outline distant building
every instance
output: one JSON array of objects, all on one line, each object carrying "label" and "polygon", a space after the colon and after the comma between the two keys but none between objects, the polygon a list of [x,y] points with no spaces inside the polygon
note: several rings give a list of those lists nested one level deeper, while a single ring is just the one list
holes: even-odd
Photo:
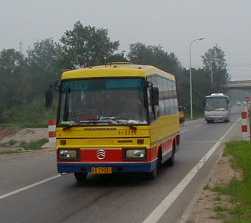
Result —
[{"label": "distant building", "polygon": [[251,80],[240,80],[238,81],[229,81],[225,86],[225,92],[230,98],[232,103],[240,102],[245,100],[245,98],[251,96]]}]

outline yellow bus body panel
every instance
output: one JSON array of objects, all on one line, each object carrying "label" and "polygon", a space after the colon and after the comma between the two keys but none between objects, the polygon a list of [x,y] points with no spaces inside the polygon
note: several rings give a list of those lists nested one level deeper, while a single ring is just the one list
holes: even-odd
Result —
[{"label": "yellow bus body panel", "polygon": [[152,146],[157,146],[169,139],[176,136],[175,135],[179,134],[180,128],[178,113],[177,114],[168,116],[162,116],[151,124],[150,126],[150,130],[151,140]]},{"label": "yellow bus body panel", "polygon": [[[61,128],[57,128],[57,147],[64,148],[64,147],[69,148],[90,148],[109,147],[109,148],[116,147],[114,148],[123,147],[144,147],[146,148],[150,146],[150,130],[149,126],[137,126],[137,130],[133,130],[127,126],[112,126],[96,126],[76,127],[69,129],[64,130]],[[138,144],[137,139],[144,139],[143,144]]]}]

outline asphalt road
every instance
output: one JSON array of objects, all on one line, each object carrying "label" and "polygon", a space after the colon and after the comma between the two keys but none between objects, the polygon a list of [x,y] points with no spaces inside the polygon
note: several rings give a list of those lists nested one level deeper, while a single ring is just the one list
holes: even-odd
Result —
[{"label": "asphalt road", "polygon": [[[158,206],[162,201],[176,189],[179,184],[189,172],[199,161],[217,142],[233,124],[239,116],[238,114],[233,114],[231,123],[206,124],[203,120],[190,121],[186,123],[182,131],[182,142],[176,158],[176,164],[172,167],[163,167],[157,179],[152,181],[139,176],[119,176],[91,177],[85,185],[77,185],[72,175],[65,175],[25,188],[27,186],[48,178],[57,175],[55,157],[55,152],[41,151],[27,154],[0,156],[0,223],[40,223],[51,222],[56,223],[60,222],[69,223],[75,222],[96,223],[140,223],[149,221],[149,216],[157,206],[157,211],[164,208]],[[206,178],[217,157],[218,150],[217,150],[191,181],[182,193],[180,193],[177,199],[171,203],[169,208],[159,217],[159,222],[171,223],[178,222],[181,216],[196,192],[196,191]],[[234,128],[227,135],[226,139],[239,137],[239,124],[236,124]],[[25,190],[18,190],[21,188]],[[9,194],[14,191],[15,193]]]}]

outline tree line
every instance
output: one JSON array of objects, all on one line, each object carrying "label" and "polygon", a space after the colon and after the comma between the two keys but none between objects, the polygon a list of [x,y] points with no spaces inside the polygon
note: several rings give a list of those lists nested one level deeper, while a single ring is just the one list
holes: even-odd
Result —
[{"label": "tree line", "polygon": [[[25,118],[32,117],[31,113],[40,113],[44,111],[44,96],[48,86],[56,81],[64,70],[98,65],[125,61],[138,64],[146,64],[153,65],[168,72],[172,73],[176,76],[178,93],[179,104],[183,106],[189,111],[189,70],[184,68],[176,56],[173,52],[168,52],[160,46],[145,45],[144,43],[138,42],[130,45],[128,54],[119,50],[119,41],[112,41],[109,36],[107,29],[99,28],[89,25],[85,27],[80,21],[76,22],[71,30],[66,30],[58,42],[50,38],[36,42],[25,53],[15,49],[3,49],[0,53],[0,76],[1,80],[0,95],[0,123],[9,122],[13,120],[18,120],[21,112],[26,113]],[[203,98],[211,92],[222,91],[224,85],[229,78],[224,52],[219,46],[214,46],[207,51],[202,57],[203,67],[196,69],[192,68],[193,78],[193,86],[194,108],[199,114],[203,109]]]}]

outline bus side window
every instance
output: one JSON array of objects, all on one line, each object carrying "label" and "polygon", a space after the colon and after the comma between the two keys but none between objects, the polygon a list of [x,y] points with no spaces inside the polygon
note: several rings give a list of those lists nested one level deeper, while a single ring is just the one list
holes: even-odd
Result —
[{"label": "bus side window", "polygon": [[160,84],[159,77],[156,75],[154,75],[150,77],[149,76],[148,80],[152,85],[150,88],[149,86],[147,91],[148,97],[148,102],[149,106],[148,108],[149,112],[149,116],[150,122],[151,122],[157,119],[159,116],[160,111],[159,110],[159,106],[153,106],[152,103],[152,88],[155,87],[159,88],[159,82]]},{"label": "bus side window", "polygon": [[149,116],[149,120],[151,123],[154,119],[154,113],[152,105],[151,94],[151,89],[149,86],[147,89],[147,93],[148,105]]}]

